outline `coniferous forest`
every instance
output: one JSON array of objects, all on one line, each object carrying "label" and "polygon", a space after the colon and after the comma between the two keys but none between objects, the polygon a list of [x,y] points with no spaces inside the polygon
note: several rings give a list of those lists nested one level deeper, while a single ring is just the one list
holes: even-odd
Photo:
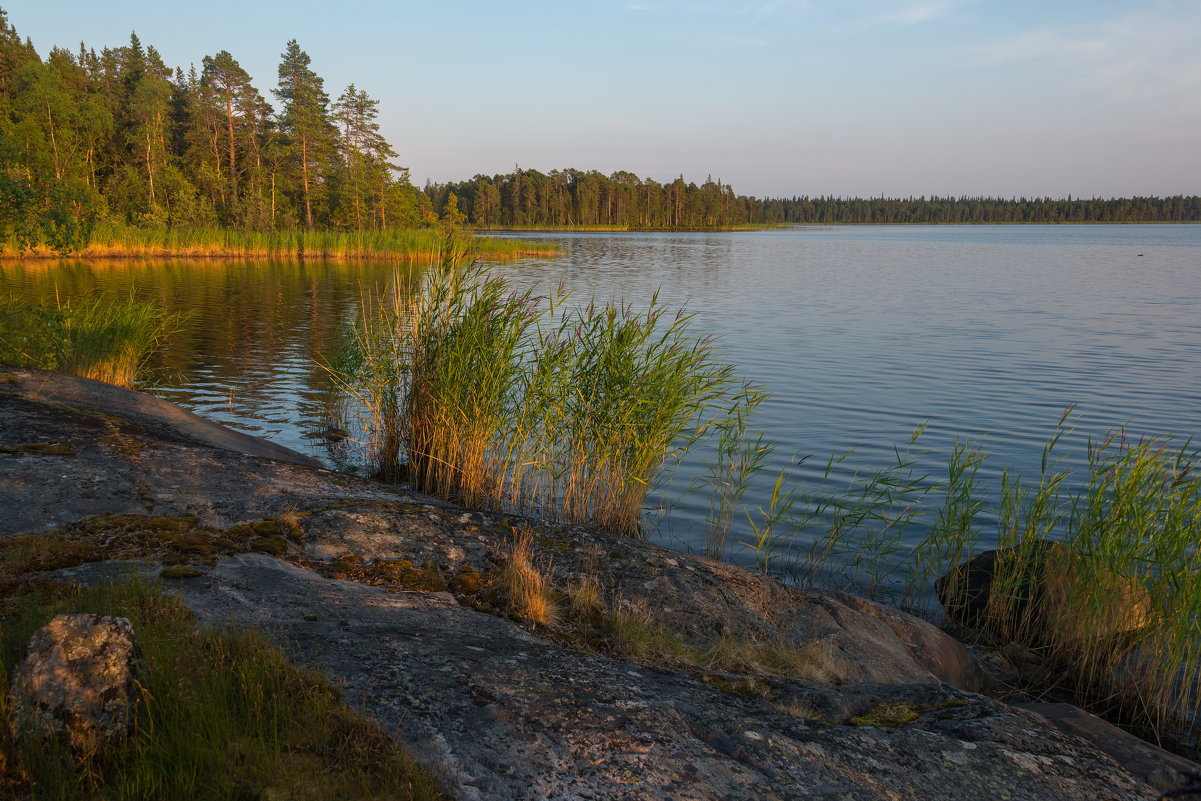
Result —
[{"label": "coniferous forest", "polygon": [[426,186],[424,191],[439,210],[453,192],[470,225],[485,227],[593,226],[653,229],[752,226],[782,224],[1019,223],[1201,222],[1201,196],[1084,199],[956,197],[878,198],[804,197],[761,199],[736,194],[730,186],[708,178],[700,187],[679,177],[667,184],[619,171],[607,177],[598,172],[569,169],[546,174],[533,170],[517,169],[512,173],[490,177],[480,175],[468,182]]},{"label": "coniferous forest", "polygon": [[277,84],[269,90],[257,84],[228,51],[219,51],[186,71],[168,66],[158,51],[132,34],[127,45],[98,51],[81,44],[78,53],[55,47],[43,61],[30,41],[22,39],[0,10],[0,233],[63,250],[77,249],[96,222],[143,227],[214,227],[263,231],[300,227],[340,230],[365,230],[419,225],[422,199],[378,128],[378,102],[352,84],[333,97],[296,41],[288,42],[279,63]]},{"label": "coniferous forest", "polygon": [[709,179],[699,186],[680,177],[663,183],[622,170],[607,176],[596,171],[515,169],[512,173],[416,188],[380,130],[378,102],[352,84],[333,95],[296,41],[286,43],[272,87],[249,75],[230,52],[221,50],[186,69],[169,66],[157,49],[131,34],[128,44],[96,50],[82,43],[77,52],[55,47],[44,60],[0,10],[0,239],[69,253],[83,248],[97,224],[147,229],[378,231],[422,226],[445,214],[452,194],[467,224],[480,227],[612,227],[658,229],[821,223],[932,223],[1201,221],[1201,198],[1055,199],[942,197],[857,199],[829,197],[757,198],[736,194],[730,185]]}]

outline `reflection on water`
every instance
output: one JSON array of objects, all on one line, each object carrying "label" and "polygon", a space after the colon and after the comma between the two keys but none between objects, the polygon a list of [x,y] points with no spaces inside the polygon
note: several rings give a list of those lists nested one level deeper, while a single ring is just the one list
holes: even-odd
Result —
[{"label": "reflection on water", "polygon": [[[1066,405],[1078,404],[1081,435],[1065,443],[1082,456],[1084,438],[1128,423],[1134,433],[1201,436],[1201,226],[1125,226],[836,227],[754,232],[677,234],[595,233],[545,235],[565,243],[566,256],[507,263],[496,268],[521,283],[552,287],[562,281],[579,297],[617,298],[638,305],[658,291],[663,302],[692,310],[697,331],[715,331],[743,376],[764,386],[773,394],[759,414],[759,424],[778,445],[768,473],[809,456],[796,471],[802,479],[817,481],[829,455],[857,449],[843,467],[867,472],[886,464],[916,425],[930,421],[919,445],[931,453],[919,456],[919,471],[939,476],[956,438],[981,437],[994,456],[984,471],[986,486],[994,487],[1002,467],[1011,466],[1026,476],[1036,473],[1041,449]],[[328,459],[327,446],[304,436],[326,425],[328,380],[316,361],[332,352],[340,324],[352,317],[364,292],[378,290],[395,274],[393,266],[355,263],[240,262],[204,261],[0,264],[0,291],[63,299],[96,293],[136,295],[193,315],[160,356],[168,377],[154,392],[208,417]],[[702,548],[706,500],[694,498],[676,514],[663,539],[685,547]],[[765,502],[771,479],[746,496],[752,508]],[[747,533],[732,535],[734,559],[749,562],[750,554],[736,545]]]},{"label": "reflection on water", "polygon": [[48,302],[88,296],[134,296],[155,301],[165,311],[186,311],[189,315],[179,331],[171,336],[152,365],[158,378],[152,392],[212,419],[329,460],[337,452],[311,434],[330,424],[328,409],[330,383],[321,363],[332,356],[343,323],[354,318],[362,297],[387,285],[398,269],[395,265],[331,262],[208,260],[133,261],[113,260],[0,264],[0,290]]}]

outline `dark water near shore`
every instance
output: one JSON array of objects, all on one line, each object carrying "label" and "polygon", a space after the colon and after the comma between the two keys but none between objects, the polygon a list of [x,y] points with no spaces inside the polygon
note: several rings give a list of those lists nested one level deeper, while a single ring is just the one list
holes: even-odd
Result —
[{"label": "dark water near shore", "polygon": [[[856,449],[842,467],[868,473],[889,463],[917,425],[929,423],[919,442],[918,470],[939,478],[956,438],[975,438],[993,454],[982,473],[985,489],[995,493],[1003,466],[1033,477],[1045,442],[1066,407],[1075,403],[1077,433],[1064,441],[1069,465],[1079,464],[1086,438],[1126,425],[1131,435],[1201,436],[1201,225],[832,227],[753,232],[676,234],[608,233],[546,234],[567,246],[567,256],[506,263],[496,268],[520,281],[548,287],[564,280],[578,298],[594,295],[643,305],[657,289],[663,302],[693,311],[696,332],[715,332],[741,375],[771,392],[756,423],[777,446],[764,475],[745,496],[750,509],[765,503],[777,470],[806,456],[794,474],[817,488],[828,456]],[[31,262],[0,265],[0,293],[63,299],[98,293],[150,297],[169,310],[190,309],[194,315],[161,355],[169,378],[153,392],[219,421],[329,460],[334,452],[304,436],[326,424],[327,380],[313,361],[333,349],[339,324],[353,316],[364,287],[384,285],[394,268],[386,265],[277,262]],[[703,549],[706,500],[692,495],[659,530],[658,538],[677,547]],[[740,513],[729,541],[734,561],[754,561],[740,544],[748,528]],[[674,481],[673,497],[688,482]]]}]

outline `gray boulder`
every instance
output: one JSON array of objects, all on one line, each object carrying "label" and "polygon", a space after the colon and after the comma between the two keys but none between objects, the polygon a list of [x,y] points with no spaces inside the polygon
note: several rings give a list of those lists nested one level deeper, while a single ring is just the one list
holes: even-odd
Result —
[{"label": "gray boulder", "polygon": [[987,631],[996,636],[1036,647],[1052,646],[1074,650],[1098,641],[1128,635],[1145,628],[1151,621],[1151,601],[1147,590],[1138,582],[1091,561],[1059,542],[1039,540],[1019,546],[986,551],[955,567],[935,582],[936,595],[952,621],[966,628]]},{"label": "gray boulder", "polygon": [[104,743],[122,740],[131,731],[141,698],[137,678],[137,650],[131,623],[126,619],[93,614],[63,614],[56,617],[31,637],[26,656],[14,671],[10,687],[13,731],[17,737],[32,736],[42,740],[59,739],[78,755],[88,754]]}]

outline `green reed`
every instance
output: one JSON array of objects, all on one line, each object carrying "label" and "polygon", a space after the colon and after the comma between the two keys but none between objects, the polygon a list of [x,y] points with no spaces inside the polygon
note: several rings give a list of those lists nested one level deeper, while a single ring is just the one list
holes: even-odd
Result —
[{"label": "green reed", "polygon": [[66,372],[131,388],[144,375],[148,360],[162,342],[185,318],[179,314],[163,315],[154,304],[128,298],[121,300],[97,299],[51,305],[29,304],[14,298],[0,301],[0,362],[39,369]]},{"label": "green reed", "polygon": [[[1015,643],[1028,649],[1035,667],[1026,678],[1038,687],[1055,691],[1180,751],[1197,751],[1201,646],[1201,478],[1194,469],[1201,451],[1163,437],[1130,441],[1123,430],[1089,443],[1086,466],[1074,475],[1059,452],[1071,426],[1068,410],[1044,448],[1039,473],[1029,482],[1004,469],[990,501],[980,473],[988,454],[975,443],[956,443],[943,479],[916,475],[911,451],[897,449],[895,461],[874,473],[853,477],[843,493],[806,493],[786,469],[779,474],[768,504],[747,518],[758,563],[801,584],[852,588],[868,594],[903,594],[906,605],[933,616],[929,591],[933,578],[948,574],[947,597],[963,599],[966,587],[952,570],[982,548],[999,548],[986,607],[979,622],[996,644]],[[825,480],[840,460],[830,459]],[[914,541],[914,527],[925,532]]]},{"label": "green reed", "polygon": [[[927,497],[936,489],[926,476],[915,473],[918,455],[916,444],[926,426],[915,429],[905,449],[894,448],[894,459],[887,466],[871,473],[849,475],[845,489],[835,493],[806,490],[794,476],[790,465],[778,473],[767,505],[745,515],[752,537],[742,543],[754,551],[757,565],[766,572],[775,563],[775,572],[802,586],[824,585],[862,592],[869,596],[893,594],[893,576],[900,571],[906,554],[906,533],[921,522]],[[821,483],[830,484],[840,472],[842,464],[853,455],[853,451],[830,457],[823,471]]]},{"label": "green reed", "polygon": [[458,250],[412,283],[397,282],[386,298],[368,298],[332,371],[338,383],[367,413],[362,425],[373,461],[387,478],[407,478],[416,489],[473,506],[522,512],[637,535],[644,502],[664,463],[678,457],[721,412],[732,392],[729,368],[717,361],[711,340],[691,335],[687,314],[670,315],[655,298],[643,312],[617,303],[569,306],[562,291],[543,296],[513,290],[503,278],[488,276],[480,267],[461,263]]},{"label": "green reed", "polygon": [[706,553],[713,558],[723,558],[736,512],[754,476],[762,471],[764,464],[774,451],[774,444],[767,441],[764,433],[751,431],[751,423],[755,410],[768,396],[761,388],[747,385],[735,396],[723,419],[716,421],[711,428],[716,434],[716,443],[704,474],[696,481],[690,491],[703,490],[710,500],[707,518]]}]

